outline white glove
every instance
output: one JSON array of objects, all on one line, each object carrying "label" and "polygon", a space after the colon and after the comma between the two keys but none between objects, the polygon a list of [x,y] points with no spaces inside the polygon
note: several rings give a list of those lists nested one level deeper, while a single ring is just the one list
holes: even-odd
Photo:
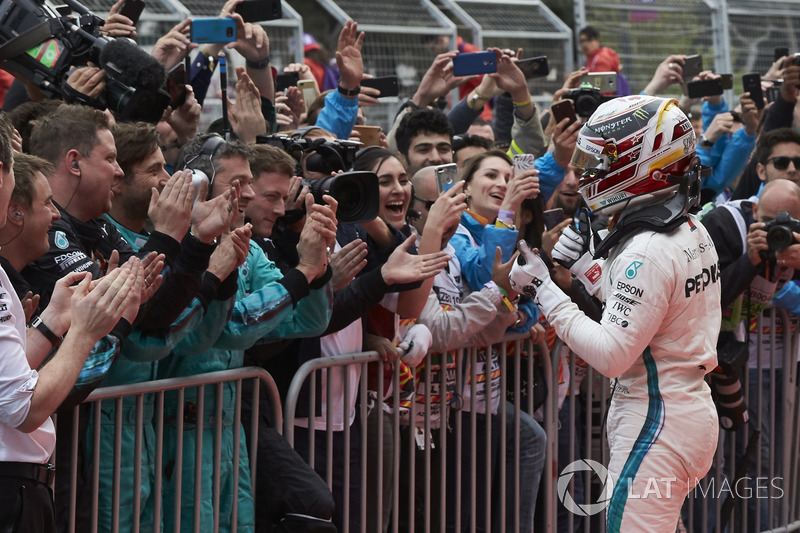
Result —
[{"label": "white glove", "polygon": [[518,246],[520,254],[513,266],[509,276],[510,285],[514,291],[530,296],[548,318],[551,311],[561,302],[570,299],[556,285],[552,280],[547,266],[539,255],[533,252],[525,241],[519,241]]},{"label": "white glove", "polygon": [[555,246],[552,255],[553,259],[563,266],[569,269],[582,283],[590,294],[595,295],[599,292],[600,282],[604,260],[593,258],[595,237],[592,233],[588,209],[582,207],[575,222],[565,229]]},{"label": "white glove", "polygon": [[588,209],[582,208],[579,212],[577,219],[565,229],[554,247],[552,255],[553,259],[566,268],[572,270],[573,265],[585,255],[590,252],[590,244],[592,240],[592,234],[589,216]]},{"label": "white glove", "polygon": [[409,328],[401,342],[397,347],[405,352],[401,359],[405,364],[411,368],[416,368],[422,363],[432,343],[432,335],[426,326],[421,324],[416,324]]}]

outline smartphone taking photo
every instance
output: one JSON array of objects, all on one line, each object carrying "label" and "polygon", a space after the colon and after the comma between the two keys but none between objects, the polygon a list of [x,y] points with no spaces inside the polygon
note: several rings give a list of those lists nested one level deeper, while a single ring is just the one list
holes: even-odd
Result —
[{"label": "smartphone taking photo", "polygon": [[440,165],[434,167],[439,195],[448,190],[455,184],[458,179],[458,171],[457,164],[451,162],[450,164]]}]

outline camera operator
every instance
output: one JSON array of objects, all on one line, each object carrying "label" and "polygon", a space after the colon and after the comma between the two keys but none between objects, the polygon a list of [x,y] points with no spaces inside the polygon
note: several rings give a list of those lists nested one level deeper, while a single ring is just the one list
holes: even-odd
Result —
[{"label": "camera operator", "polygon": [[[760,407],[761,413],[752,412],[749,421],[737,434],[737,442],[740,446],[751,431],[760,430],[760,451],[762,471],[756,471],[756,457],[750,458],[748,473],[753,479],[769,474],[765,469],[770,460],[775,461],[775,472],[781,472],[783,401],[783,336],[758,335],[755,318],[763,312],[762,331],[767,332],[776,327],[786,328],[787,324],[780,324],[776,314],[763,310],[772,305],[784,306],[779,297],[797,281],[792,281],[800,267],[800,247],[796,224],[788,228],[793,234],[795,243],[782,250],[774,250],[765,227],[783,211],[795,219],[800,218],[800,187],[790,180],[778,178],[768,181],[759,198],[748,201],[735,201],[719,206],[707,214],[702,221],[712,238],[720,259],[723,318],[723,329],[737,329],[739,339],[749,339],[749,405]],[[766,503],[760,509],[761,524],[756,523],[756,501],[764,503],[768,500],[755,499],[748,502],[749,530],[764,530],[769,528],[769,518]],[[766,412],[774,412],[775,427],[770,426]],[[742,334],[741,319],[748,326],[748,333]],[[792,329],[796,326],[797,318],[791,315]],[[741,447],[736,454],[744,453]],[[761,362],[757,356],[761,350]],[[757,371],[760,363],[762,372]]]}]

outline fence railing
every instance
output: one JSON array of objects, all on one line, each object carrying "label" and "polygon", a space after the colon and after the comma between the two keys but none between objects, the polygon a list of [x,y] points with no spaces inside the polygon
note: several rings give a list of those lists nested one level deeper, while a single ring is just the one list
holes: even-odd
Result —
[{"label": "fence railing", "polygon": [[[564,470],[570,463],[591,459],[607,465],[608,453],[603,427],[610,382],[584,365],[558,340],[551,350],[517,336],[483,349],[472,345],[443,355],[428,354],[423,365],[411,371],[398,362],[384,363],[375,351],[307,361],[296,374],[283,405],[271,378],[263,370],[250,368],[96,390],[86,401],[92,406],[88,432],[75,417],[73,447],[76,451],[84,434],[89,477],[81,489],[77,468],[72,470],[70,531],[152,531],[237,529],[240,489],[235,467],[232,487],[220,487],[222,431],[232,434],[234,466],[240,463],[242,383],[250,380],[256,385],[248,399],[254,410],[247,441],[245,486],[253,502],[258,469],[258,398],[263,385],[273,411],[271,421],[332,490],[338,512],[333,518],[340,531],[605,531],[604,513],[586,516],[575,508],[598,501],[601,480],[589,470]],[[714,467],[687,499],[681,519],[686,531],[800,531],[800,412],[800,389],[797,385],[798,333],[790,329],[786,313],[771,310],[753,323],[751,367],[740,378],[750,421],[736,431],[722,430]],[[164,489],[164,474],[171,472],[173,487],[181,487],[181,472],[191,476],[193,509],[181,511],[182,491]],[[236,407],[233,413],[222,412],[223,387],[232,387]],[[91,509],[89,526],[74,526],[77,508]],[[540,506],[532,523],[531,488],[539,487]],[[185,413],[187,393],[196,399],[196,413]],[[165,425],[175,432],[175,442],[165,443]],[[187,448],[181,437],[192,434],[197,446]],[[168,451],[176,464],[166,470],[163,458]],[[164,413],[168,403],[176,405],[174,418]],[[165,514],[165,501],[172,505],[168,520]],[[776,325],[771,322],[773,314],[785,321]]]}]

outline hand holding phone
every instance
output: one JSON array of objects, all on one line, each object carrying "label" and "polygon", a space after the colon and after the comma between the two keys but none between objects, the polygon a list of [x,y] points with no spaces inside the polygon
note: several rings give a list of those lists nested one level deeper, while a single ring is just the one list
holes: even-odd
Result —
[{"label": "hand holding phone", "polygon": [[288,87],[297,86],[299,79],[299,72],[285,72],[277,75],[275,79],[275,92],[281,92],[285,93]]},{"label": "hand holding phone", "polygon": [[548,76],[550,72],[548,58],[545,56],[540,56],[538,57],[528,58],[519,60],[516,64],[518,68],[522,71],[526,79],[530,79],[544,77]]},{"label": "hand holding phone", "polygon": [[712,79],[700,80],[687,83],[687,96],[691,99],[711,96],[723,95],[724,91],[721,78]]},{"label": "hand holding phone", "polygon": [[186,88],[186,82],[185,67],[183,62],[176,65],[169,71],[167,81],[167,89],[170,95],[170,106],[174,111],[185,103],[187,93]]},{"label": "hand holding phone", "polygon": [[566,216],[562,208],[555,208],[557,209],[548,210],[543,212],[543,220],[546,231],[555,227],[566,219]]},{"label": "hand holding phone", "polygon": [[241,15],[244,22],[249,22],[251,23],[264,21],[277,20],[282,18],[282,7],[281,0],[249,0],[239,3],[235,8],[235,12]]},{"label": "hand holding phone", "polygon": [[742,83],[744,92],[750,92],[750,97],[754,102],[756,106],[759,110],[764,108],[764,98],[761,83],[761,76],[757,73],[750,73],[742,76]]}]

